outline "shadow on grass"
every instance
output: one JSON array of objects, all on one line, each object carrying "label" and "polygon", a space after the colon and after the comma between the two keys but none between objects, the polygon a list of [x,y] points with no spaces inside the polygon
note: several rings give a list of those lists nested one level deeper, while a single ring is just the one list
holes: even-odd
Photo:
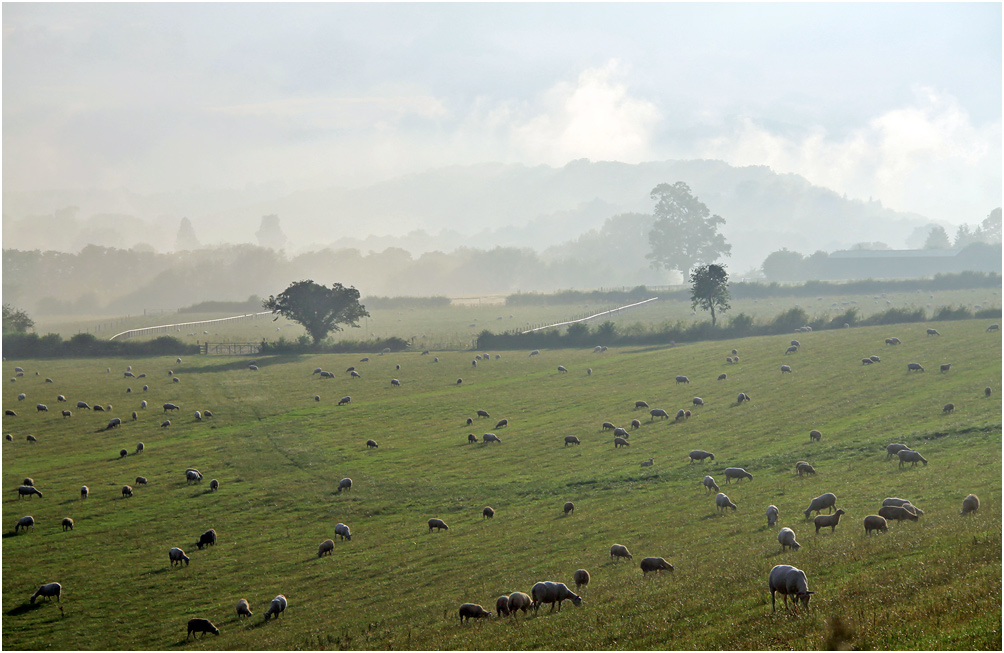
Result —
[{"label": "shadow on grass", "polygon": [[247,370],[250,361],[254,360],[259,369],[269,366],[300,362],[314,355],[310,354],[272,355],[261,356],[251,354],[244,356],[236,356],[237,360],[227,356],[227,361],[213,364],[208,363],[198,366],[188,367],[187,363],[173,369],[177,372],[175,376],[194,373],[213,373],[218,372]]},{"label": "shadow on grass", "polygon": [[143,575],[150,575],[166,573],[170,571],[170,568],[161,568],[143,572],[142,576]]},{"label": "shadow on grass", "polygon": [[28,613],[41,608],[43,604],[41,602],[37,603],[24,603],[4,613],[8,616],[19,616],[23,614]]}]

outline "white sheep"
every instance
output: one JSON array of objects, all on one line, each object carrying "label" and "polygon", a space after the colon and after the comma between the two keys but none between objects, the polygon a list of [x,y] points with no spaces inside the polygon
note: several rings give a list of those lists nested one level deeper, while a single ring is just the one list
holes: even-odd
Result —
[{"label": "white sheep", "polygon": [[508,597],[508,606],[510,613],[515,619],[517,611],[521,610],[525,614],[529,608],[531,608],[533,604],[533,600],[528,594],[521,592],[513,592]]},{"label": "white sheep", "polygon": [[245,598],[241,598],[238,602],[236,606],[236,611],[238,618],[245,617],[249,617],[253,614],[250,608],[249,602]]},{"label": "white sheep", "polygon": [[500,443],[502,442],[500,438],[494,434],[490,433],[485,433],[482,437],[483,443],[489,443],[493,442]]},{"label": "white sheep", "polygon": [[753,475],[742,468],[730,467],[723,470],[726,478],[726,484],[730,484],[731,479],[735,478],[738,482],[744,478],[748,478],[751,482],[753,479]]},{"label": "white sheep", "polygon": [[702,482],[707,491],[719,492],[719,487],[716,483],[713,477],[706,475]]},{"label": "white sheep", "polygon": [[776,522],[779,515],[779,509],[774,505],[772,504],[767,507],[766,514],[768,526],[774,526]]},{"label": "white sheep", "polygon": [[820,513],[824,508],[829,509],[830,513],[835,508],[836,496],[832,493],[826,493],[815,498],[811,501],[809,506],[804,512],[805,518],[809,520],[810,513],[814,511]]},{"label": "white sheep", "polygon": [[632,555],[629,551],[626,546],[619,544],[615,544],[610,547],[610,558],[616,560],[623,558],[633,559]]},{"label": "white sheep", "polygon": [[689,452],[690,463],[697,461],[703,462],[705,459],[710,458],[711,460],[715,460],[714,454],[703,450],[694,450]]},{"label": "white sheep", "polygon": [[959,514],[966,515],[975,512],[980,508],[980,502],[978,498],[975,494],[970,494],[964,499],[961,513]]},{"label": "white sheep", "polygon": [[181,548],[176,547],[169,549],[169,558],[172,568],[176,563],[180,566],[183,562],[186,566],[190,563],[190,559]]},{"label": "white sheep", "polygon": [[797,612],[797,605],[799,601],[807,608],[809,600],[814,592],[808,590],[806,577],[803,571],[789,565],[777,565],[770,571],[768,582],[768,588],[771,594],[772,611],[776,610],[775,599],[775,592],[780,592],[784,597],[786,611],[788,603],[788,595],[792,595],[793,605]]},{"label": "white sheep", "polygon": [[275,616],[277,619],[284,611],[288,605],[288,601],[284,595],[280,594],[275,597],[270,603],[270,607],[264,614],[264,620],[268,621],[271,616]]},{"label": "white sheep", "polygon": [[88,486],[84,485],[85,486],[81,486],[80,491],[81,499],[86,499],[89,495],[89,490]]},{"label": "white sheep", "polygon": [[924,368],[918,363],[912,362],[908,364],[908,372],[912,371],[916,371],[925,372]]},{"label": "white sheep", "polygon": [[888,525],[885,518],[877,515],[867,515],[864,520],[864,528],[866,532],[866,535],[870,535],[872,531],[888,531]]},{"label": "white sheep", "polygon": [[351,533],[349,527],[343,523],[337,523],[335,526],[335,534],[341,538],[340,541],[347,540],[345,539],[351,540]]},{"label": "white sheep", "polygon": [[780,369],[782,374],[785,373],[792,373],[792,368],[788,365],[782,365]]},{"label": "white sheep", "polygon": [[533,602],[533,607],[536,614],[541,604],[546,603],[552,604],[551,612],[553,612],[557,603],[558,612],[560,612],[562,602],[567,599],[571,600],[574,605],[579,606],[582,604],[582,599],[568,588],[564,583],[547,581],[535,583],[531,590],[531,595]]},{"label": "white sheep", "polygon": [[777,536],[778,542],[782,544],[782,551],[786,550],[789,546],[793,550],[798,550],[800,547],[795,538],[795,534],[793,530],[787,527],[780,530]]},{"label": "white sheep", "polygon": [[716,496],[716,506],[719,511],[724,512],[730,507],[734,513],[737,509],[737,506],[730,500],[728,496],[720,492]]},{"label": "white sheep", "polygon": [[30,598],[30,603],[33,604],[36,598],[40,596],[49,600],[53,597],[56,597],[58,603],[60,601],[61,593],[61,585],[57,582],[51,582],[53,583],[42,584],[38,589]]},{"label": "white sheep", "polygon": [[339,481],[338,489],[337,487],[337,492],[341,492],[344,490],[350,490],[352,487],[352,480],[349,478],[344,478]]},{"label": "white sheep", "polygon": [[899,456],[900,462],[899,467],[903,467],[905,463],[910,462],[912,467],[916,466],[917,462],[922,462],[926,466],[929,462],[918,452],[909,449],[905,450],[901,450],[896,454]]},{"label": "white sheep", "polygon": [[32,516],[24,516],[17,521],[15,527],[15,533],[19,533],[19,530],[24,530],[26,531],[29,527],[33,530],[35,522]]}]

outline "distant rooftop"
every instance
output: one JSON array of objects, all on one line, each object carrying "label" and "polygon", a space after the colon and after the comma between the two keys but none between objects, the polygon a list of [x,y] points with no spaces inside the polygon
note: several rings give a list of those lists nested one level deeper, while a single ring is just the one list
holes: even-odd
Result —
[{"label": "distant rooftop", "polygon": [[912,249],[908,250],[842,250],[833,252],[828,256],[831,258],[867,258],[871,259],[886,258],[949,258],[958,255],[961,250],[957,249]]}]

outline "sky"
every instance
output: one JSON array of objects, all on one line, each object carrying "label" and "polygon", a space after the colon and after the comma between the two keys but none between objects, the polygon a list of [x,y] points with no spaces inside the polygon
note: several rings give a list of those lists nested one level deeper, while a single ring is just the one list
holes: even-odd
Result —
[{"label": "sky", "polygon": [[766,165],[858,198],[950,223],[977,222],[1002,202],[1002,12],[1000,3],[781,4],[641,3],[251,4],[3,3],[3,187],[5,191],[100,188],[150,193],[192,188],[239,188],[267,184],[291,190],[356,186],[444,166],[494,162],[560,166],[578,158],[637,162],[715,157],[734,165]]}]

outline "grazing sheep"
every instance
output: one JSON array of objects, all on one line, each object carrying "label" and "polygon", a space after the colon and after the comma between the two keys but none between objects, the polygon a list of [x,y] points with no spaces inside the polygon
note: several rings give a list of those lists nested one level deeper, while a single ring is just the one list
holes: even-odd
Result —
[{"label": "grazing sheep", "polygon": [[284,595],[280,594],[275,597],[270,603],[270,606],[264,614],[264,620],[268,621],[271,616],[275,616],[277,619],[284,611],[288,605],[288,601]]},{"label": "grazing sheep", "polygon": [[32,478],[30,477],[25,477],[23,480],[22,485],[29,486],[34,486],[34,482]]},{"label": "grazing sheep", "polygon": [[100,405],[96,404],[93,408],[94,411],[99,412],[104,412],[105,408]]},{"label": "grazing sheep", "polygon": [[654,458],[651,458],[646,461],[642,461],[640,464],[641,467],[648,467],[653,466],[654,462]]},{"label": "grazing sheep", "polygon": [[908,372],[912,371],[916,371],[925,372],[924,368],[918,363],[908,363]]},{"label": "grazing sheep", "polygon": [[238,602],[236,606],[236,611],[238,618],[245,617],[249,617],[253,614],[250,608],[249,603],[247,599],[242,598]]},{"label": "grazing sheep", "polygon": [[584,569],[577,569],[573,574],[573,581],[576,585],[576,589],[580,589],[580,587],[588,585],[590,579],[590,575],[588,571]]},{"label": "grazing sheep", "polygon": [[491,613],[485,610],[482,606],[478,604],[465,603],[460,606],[459,611],[460,622],[464,623],[465,619],[478,619],[491,616]]},{"label": "grazing sheep", "polygon": [[731,357],[726,357],[726,363],[729,364],[733,364],[733,358]]},{"label": "grazing sheep", "polygon": [[816,475],[816,471],[812,465],[804,461],[800,461],[796,463],[796,472],[799,476],[803,476],[803,474],[807,474]]},{"label": "grazing sheep", "polygon": [[146,485],[148,484],[148,480],[146,477],[142,476],[137,476],[135,482],[138,485]]},{"label": "grazing sheep", "polygon": [[319,374],[320,378],[335,378],[335,377],[334,373],[326,371],[321,371]]},{"label": "grazing sheep", "polygon": [[697,461],[703,462],[705,459],[710,458],[711,460],[715,460],[714,454],[703,450],[694,450],[689,452],[690,463]]},{"label": "grazing sheep", "polygon": [[486,411],[480,409],[476,411],[478,418],[490,418],[490,414]]},{"label": "grazing sheep", "polygon": [[469,434],[468,437],[468,443],[470,444],[477,443],[478,441],[477,437],[473,434]]},{"label": "grazing sheep", "polygon": [[991,324],[986,330],[986,332],[994,331],[998,331],[1001,329],[1000,328],[999,324]]},{"label": "grazing sheep", "polygon": [[5,440],[8,441],[12,442],[13,441],[13,437],[12,434],[8,434],[10,433],[6,434],[5,435]]},{"label": "grazing sheep", "polygon": [[359,378],[361,378],[361,374],[355,370],[351,370],[353,371],[350,371],[350,377],[354,379]]},{"label": "grazing sheep", "polygon": [[774,526],[776,522],[779,515],[779,509],[774,505],[772,504],[767,507],[766,514],[768,526]]},{"label": "grazing sheep", "polygon": [[37,438],[33,435],[30,434],[26,436],[26,440],[33,443],[37,442]]},{"label": "grazing sheep", "polygon": [[88,486],[84,485],[86,486],[81,486],[80,491],[81,499],[85,499],[87,498],[89,494],[89,490]]},{"label": "grazing sheep", "polygon": [[119,453],[121,459],[127,456],[128,454],[127,450],[125,449],[121,449]]},{"label": "grazing sheep", "polygon": [[571,502],[566,502],[563,507],[563,511],[566,516],[574,511],[575,507],[573,503]]},{"label": "grazing sheep", "polygon": [[777,540],[782,546],[782,551],[786,550],[789,546],[794,552],[800,548],[800,544],[796,542],[795,534],[792,529],[785,527],[780,530],[777,536]]},{"label": "grazing sheep", "polygon": [[568,435],[564,437],[564,446],[568,446],[570,444],[578,445],[581,444],[580,440],[575,436]]},{"label": "grazing sheep", "polygon": [[[54,383],[53,379],[49,378],[45,378],[44,382],[48,384],[50,384]],[[38,372],[36,372],[36,376],[38,376]]]},{"label": "grazing sheep", "polygon": [[196,544],[198,549],[202,550],[204,546],[215,546],[217,539],[217,532],[213,529],[209,529],[200,535],[199,541]]},{"label": "grazing sheep", "polygon": [[395,378],[394,377],[391,381],[391,385],[400,387],[401,384],[399,380]]},{"label": "grazing sheep", "polygon": [[975,494],[970,494],[964,499],[960,515],[967,515],[978,510],[980,506],[980,502],[978,498]]},{"label": "grazing sheep", "polygon": [[145,446],[143,442],[139,442],[136,447],[136,454],[140,454],[141,453],[145,450]]},{"label": "grazing sheep", "polygon": [[202,482],[203,478],[202,474],[197,470],[191,469],[186,471],[186,480],[188,484],[195,482]]},{"label": "grazing sheep", "polygon": [[24,393],[22,393],[18,395],[17,400],[20,401],[24,401],[26,398],[26,394]]},{"label": "grazing sheep", "polygon": [[649,406],[646,401],[639,400],[635,402],[635,409],[642,408],[649,408]]},{"label": "grazing sheep", "polygon": [[706,475],[702,482],[705,487],[707,491],[711,491],[718,492],[720,489],[713,477]]},{"label": "grazing sheep", "polygon": [[456,385],[460,385],[463,383],[463,379],[462,378],[458,378],[456,382]]},{"label": "grazing sheep", "polygon": [[879,356],[875,355],[870,355],[869,358],[873,363],[877,363],[881,362],[881,360]]},{"label": "grazing sheep", "polygon": [[724,512],[727,508],[731,508],[734,513],[737,509],[737,506],[723,493],[719,492],[716,496],[716,506],[719,511]]},{"label": "grazing sheep", "polygon": [[319,545],[317,554],[319,558],[325,554],[332,555],[334,547],[334,541],[330,539],[325,540]]},{"label": "grazing sheep", "polygon": [[24,372],[23,368],[22,368],[18,366],[14,368],[15,372],[23,373]]},{"label": "grazing sheep", "polygon": [[628,438],[629,434],[627,430],[621,427],[616,427],[613,432],[614,437],[619,437]]},{"label": "grazing sheep", "polygon": [[929,328],[925,331],[928,336],[932,336],[936,335],[938,336],[942,335],[935,329],[933,328]]},{"label": "grazing sheep", "polygon": [[48,409],[46,405],[40,403],[36,405],[36,408],[37,412],[48,412]]},{"label": "grazing sheep", "polygon": [[340,541],[351,540],[351,533],[349,527],[343,523],[337,523],[335,526],[335,534],[340,537]]},{"label": "grazing sheep", "polygon": [[940,367],[940,372],[944,373],[950,371],[951,365],[953,364],[950,363],[946,364],[941,364]]},{"label": "grazing sheep", "polygon": [[128,485],[123,485],[121,492],[123,498],[133,497],[133,491],[132,487]]},{"label": "grazing sheep", "polygon": [[650,410],[651,421],[654,421],[655,418],[658,417],[662,419],[668,419],[669,417],[668,413],[665,410],[657,408]]},{"label": "grazing sheep", "polygon": [[785,373],[792,373],[792,368],[788,365],[782,365],[780,369],[782,374]]},{"label": "grazing sheep", "polygon": [[797,353],[799,349],[798,346],[792,345],[787,348],[785,352],[785,355],[792,353]]},{"label": "grazing sheep", "polygon": [[615,449],[624,446],[630,446],[627,440],[623,438],[619,437],[614,438]]},{"label": "grazing sheep", "polygon": [[703,406],[704,402],[702,398],[698,397],[694,397],[692,400],[694,406]]},{"label": "grazing sheep", "polygon": [[687,413],[690,411],[686,411],[683,409],[681,409],[677,411],[675,418],[676,421],[679,421],[687,417]]},{"label": "grazing sheep", "polygon": [[947,403],[943,408],[943,412],[946,413],[954,412],[955,407],[954,403]]},{"label": "grazing sheep", "polygon": [[810,441],[821,441],[821,432],[817,430],[811,430],[809,433]]},{"label": "grazing sheep", "polygon": [[194,419],[201,422],[202,420],[202,413],[199,411],[195,411],[194,414]]},{"label": "grazing sheep", "polygon": [[342,398],[341,398],[338,403],[337,405],[339,406],[350,403],[351,402],[351,398],[350,396],[346,396]]},{"label": "grazing sheep", "polygon": [[768,588],[771,594],[772,611],[776,611],[775,592],[780,592],[784,597],[786,611],[788,607],[788,595],[792,596],[794,607],[797,613],[797,605],[799,601],[806,608],[813,592],[807,589],[807,581],[805,573],[801,570],[789,565],[776,565],[770,572],[768,582]]},{"label": "grazing sheep", "polygon": [[904,506],[884,506],[879,510],[878,515],[888,520],[908,520],[917,521],[919,517],[916,512]]},{"label": "grazing sheep", "polygon": [[836,496],[832,493],[826,493],[811,500],[809,507],[804,512],[806,519],[809,519],[811,511],[812,512],[820,513],[824,508],[829,509],[829,513],[835,508]]},{"label": "grazing sheep", "polygon": [[[684,414],[684,418],[688,418],[692,416],[692,412],[689,410],[685,410],[683,412]],[[678,416],[679,418],[679,413]]]},{"label": "grazing sheep", "polygon": [[31,499],[32,495],[38,495],[41,499],[44,495],[36,488],[32,485],[23,485],[18,487],[18,498],[20,499],[24,496],[28,496],[29,499]]},{"label": "grazing sheep", "polygon": [[533,607],[536,614],[541,604],[546,603],[552,604],[551,610],[553,613],[556,603],[559,613],[560,611],[562,602],[567,599],[572,601],[573,605],[580,606],[583,600],[578,595],[574,593],[563,583],[547,581],[543,581],[534,584],[531,590],[531,595],[533,602]]},{"label": "grazing sheep", "polygon": [[753,475],[742,468],[729,467],[724,470],[724,472],[726,479],[726,484],[730,484],[731,479],[735,478],[738,482],[745,478],[749,479],[751,482],[753,479]]},{"label": "grazing sheep", "polygon": [[121,426],[121,418],[116,417],[109,420],[109,421],[104,430],[110,430],[117,427]]},{"label": "grazing sheep", "polygon": [[602,430],[614,430],[617,428],[613,423],[609,422],[603,422],[601,426]]},{"label": "grazing sheep", "polygon": [[140,406],[141,409],[145,409],[147,406],[148,405],[146,400],[142,400]]},{"label": "grazing sheep", "polygon": [[190,559],[181,548],[175,547],[169,550],[169,558],[172,567],[176,564],[180,565],[183,563],[188,566]]},{"label": "grazing sheep", "polygon": [[[172,380],[173,383],[180,383],[180,379],[177,377],[173,377]],[[257,370],[257,367],[252,366],[252,369]]]},{"label": "grazing sheep", "polygon": [[747,402],[751,401],[751,398],[745,393],[742,392],[737,395],[737,404],[742,404],[744,401]]},{"label": "grazing sheep", "polygon": [[923,516],[924,511],[915,506],[909,502],[905,502],[901,507],[914,512],[919,516]]},{"label": "grazing sheep", "polygon": [[640,428],[641,424],[641,421],[637,419],[633,419],[635,420],[632,420],[631,425],[632,429],[636,429]]},{"label": "grazing sheep", "polygon": [[[138,414],[136,411],[132,411],[131,415],[131,419],[135,421],[136,420],[138,420]],[[70,412],[68,411],[63,411],[66,412]]]},{"label": "grazing sheep", "polygon": [[495,603],[495,607],[496,611],[498,617],[506,616],[510,613],[509,606],[509,595],[502,595],[497,598]]},{"label": "grazing sheep", "polygon": [[869,365],[873,363],[873,361],[869,358],[863,358],[861,359],[862,365]]},{"label": "grazing sheep", "polygon": [[647,575],[648,572],[656,572],[665,570],[674,571],[674,567],[663,558],[661,557],[646,557],[640,562],[640,567],[643,572],[643,575]]},{"label": "grazing sheep", "polygon": [[76,404],[76,407],[82,409],[90,409],[90,407],[87,403],[82,401],[78,401]]},{"label": "grazing sheep", "polygon": [[508,605],[510,613],[515,619],[516,612],[520,610],[525,614],[529,608],[531,608],[533,604],[533,600],[528,594],[521,592],[512,592],[508,598]]},{"label": "grazing sheep", "polygon": [[487,505],[482,511],[483,519],[489,519],[493,518],[495,513],[494,509]]},{"label": "grazing sheep", "polygon": [[481,440],[485,443],[489,443],[494,442],[501,443],[501,439],[493,433],[484,433]]},{"label": "grazing sheep", "polygon": [[472,360],[471,363],[472,363],[472,367],[477,367],[477,360]]},{"label": "grazing sheep", "polygon": [[19,530],[27,530],[29,527],[33,529],[35,523],[32,516],[24,516],[17,521],[15,527],[15,534],[19,532]]},{"label": "grazing sheep", "polygon": [[179,406],[172,403],[166,403],[162,405],[165,413],[169,411],[177,410],[181,410]]},{"label": "grazing sheep", "polygon": [[506,427],[508,426],[508,419],[502,419],[497,423],[495,427],[496,429]]},{"label": "grazing sheep", "polygon": [[988,386],[989,387],[985,387],[984,391],[985,397],[990,397],[992,393],[992,388]]},{"label": "grazing sheep", "polygon": [[592,372],[592,368],[587,368],[586,372],[587,374],[587,376],[591,376]]},{"label": "grazing sheep", "polygon": [[899,468],[903,466],[906,462],[911,462],[911,467],[915,467],[918,462],[922,462],[926,466],[929,462],[918,452],[908,449],[897,452],[900,460]]},{"label": "grazing sheep", "polygon": [[352,480],[349,478],[344,478],[339,481],[338,489],[337,487],[337,492],[341,492],[344,490],[350,490],[352,487]]},{"label": "grazing sheep", "polygon": [[56,597],[58,602],[60,601],[61,591],[61,585],[57,582],[41,585],[37,591],[31,596],[29,601],[32,605],[37,597],[42,597],[51,600],[52,597]]},{"label": "grazing sheep", "polygon": [[170,426],[171,424],[171,420],[169,419],[163,421],[160,426],[161,428],[165,428]]},{"label": "grazing sheep", "polygon": [[908,450],[909,448],[907,445],[899,443],[893,443],[886,446],[887,456],[886,461],[899,453],[897,452],[904,450]]},{"label": "grazing sheep", "polygon": [[885,340],[885,344],[890,345],[897,345],[901,344],[901,342],[899,338],[895,337],[890,337],[892,338],[886,338]]},{"label": "grazing sheep", "polygon": [[467,418],[466,421],[466,426],[472,426],[473,424],[473,419],[471,418]]},{"label": "grazing sheep", "polygon": [[531,357],[536,356],[540,354],[540,351],[538,350],[534,350],[530,352],[529,356]]},{"label": "grazing sheep", "polygon": [[210,491],[217,491],[219,488],[219,481],[216,479],[212,479],[209,485]]},{"label": "grazing sheep", "polygon": [[717,377],[718,382],[719,381],[726,380],[727,378],[727,376],[724,372]]},{"label": "grazing sheep", "polygon": [[817,535],[821,528],[829,526],[831,528],[831,532],[834,532],[836,525],[838,525],[840,516],[846,513],[842,509],[838,509],[831,515],[820,515],[814,518],[814,523]]},{"label": "grazing sheep", "polygon": [[559,365],[556,370],[560,373],[566,373],[568,372],[567,368],[564,367]]},{"label": "grazing sheep", "polygon": [[675,378],[677,384],[683,383],[688,384],[690,383],[689,378],[686,376],[680,375]]},{"label": "grazing sheep", "polygon": [[377,442],[371,439],[370,439],[366,441],[366,446],[368,449],[373,448],[378,448],[378,445],[379,446]]},{"label": "grazing sheep", "polygon": [[906,504],[910,504],[912,502],[908,499],[894,498],[887,498],[883,500],[882,505],[883,507],[888,506],[902,506]]},{"label": "grazing sheep", "polygon": [[437,518],[433,518],[428,520],[429,533],[433,532],[433,529],[440,530],[449,530],[449,526],[442,520]]},{"label": "grazing sheep", "polygon": [[6,416],[15,417],[17,416],[16,412],[10,409],[5,409],[4,415]]},{"label": "grazing sheep", "polygon": [[884,532],[888,530],[888,525],[885,518],[877,515],[867,515],[864,520],[864,527],[866,535],[870,535],[872,531],[882,531]]}]

